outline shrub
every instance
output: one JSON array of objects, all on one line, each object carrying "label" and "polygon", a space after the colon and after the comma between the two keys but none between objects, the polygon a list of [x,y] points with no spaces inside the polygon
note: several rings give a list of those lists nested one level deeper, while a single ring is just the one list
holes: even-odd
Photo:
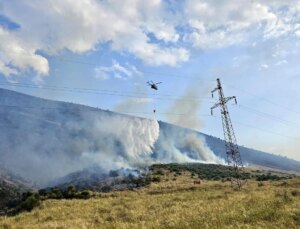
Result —
[{"label": "shrub", "polygon": [[293,220],[300,223],[300,211],[298,211],[296,212],[292,215]]},{"label": "shrub", "polygon": [[72,199],[76,197],[77,192],[75,186],[69,186],[66,191],[62,193],[64,198],[68,199]]},{"label": "shrub", "polygon": [[49,194],[49,198],[54,199],[62,199],[63,197],[62,191],[58,188],[53,188]]},{"label": "shrub", "polygon": [[82,199],[89,199],[91,196],[89,191],[87,190],[83,190],[85,191],[82,191],[76,195],[77,198]]},{"label": "shrub", "polygon": [[108,192],[112,191],[112,187],[108,185],[106,185],[102,187],[101,190],[103,192]]},{"label": "shrub", "polygon": [[141,177],[135,178],[133,181],[132,179],[132,183],[136,186],[135,187],[139,188],[137,187],[143,187],[149,185],[151,182],[151,178],[147,176],[148,177]]},{"label": "shrub", "polygon": [[155,177],[152,177],[152,182],[157,182],[157,183],[161,181],[161,178],[157,176],[153,176]]},{"label": "shrub", "polygon": [[178,171],[177,170],[176,175],[180,176],[181,174],[182,176],[182,172]]},{"label": "shrub", "polygon": [[266,176],[265,174],[260,175],[256,175],[256,180],[259,181],[264,181],[273,180],[277,180],[284,179],[276,175],[271,175],[269,172]]},{"label": "shrub", "polygon": [[19,211],[24,211],[22,210],[30,211],[35,207],[39,206],[40,204],[40,197],[38,193],[34,193],[28,192],[23,194],[21,205],[20,203],[19,207]]},{"label": "shrub", "polygon": [[291,191],[292,196],[296,197],[294,196],[300,196],[300,191],[296,190],[292,190],[294,191]]},{"label": "shrub", "polygon": [[45,189],[40,189],[38,192],[40,196],[46,196],[47,194],[47,190]]},{"label": "shrub", "polygon": [[262,182],[258,182],[258,187],[264,186],[264,183]]},{"label": "shrub", "polygon": [[217,180],[215,181],[222,179],[218,176],[214,176],[213,179],[213,180]]},{"label": "shrub", "polygon": [[155,175],[163,176],[164,174],[165,173],[161,170],[157,170],[154,174]]}]

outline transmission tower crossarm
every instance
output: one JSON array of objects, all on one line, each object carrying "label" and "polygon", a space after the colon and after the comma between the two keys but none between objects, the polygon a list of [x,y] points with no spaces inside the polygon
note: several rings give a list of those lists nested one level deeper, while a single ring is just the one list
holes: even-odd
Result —
[{"label": "transmission tower crossarm", "polygon": [[224,103],[226,103],[231,100],[234,99],[235,100],[235,104],[237,104],[236,96],[230,96],[232,97],[227,97],[224,99]]},{"label": "transmission tower crossarm", "polygon": [[213,115],[213,109],[214,109],[221,105],[221,103],[218,103],[214,104],[211,108],[211,115]]},{"label": "transmission tower crossarm", "polygon": [[211,91],[212,98],[213,98],[215,90],[216,91],[220,89],[218,87],[216,88],[215,89]]}]

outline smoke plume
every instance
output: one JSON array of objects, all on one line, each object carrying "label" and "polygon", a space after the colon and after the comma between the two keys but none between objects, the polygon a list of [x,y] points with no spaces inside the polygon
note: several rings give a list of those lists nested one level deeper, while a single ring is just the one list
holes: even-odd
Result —
[{"label": "smoke plume", "polygon": [[222,164],[225,162],[215,155],[209,148],[206,144],[204,138],[198,133],[194,131],[186,129],[176,126],[165,123],[160,123],[160,134],[155,146],[156,151],[155,156],[156,160],[162,163],[170,163],[174,162],[183,163],[190,162],[213,163],[217,163]]},{"label": "smoke plume", "polygon": [[[204,94],[204,90],[203,87],[199,88],[198,83],[199,82],[196,82],[192,81],[187,87],[184,92],[183,95],[179,98],[172,104],[168,110],[166,117],[168,121],[169,122],[184,127],[198,130],[202,128],[202,123],[200,119],[199,118],[199,112],[201,105],[200,96]],[[182,115],[175,115],[174,113],[184,114]]]},{"label": "smoke plume", "polygon": [[189,130],[153,120],[124,115],[74,104],[44,100],[11,92],[3,91],[1,104],[7,103],[9,107],[0,107],[0,124],[2,128],[0,135],[0,166],[4,166],[28,179],[33,180],[39,187],[46,186],[51,181],[73,172],[94,166],[100,167],[102,171],[108,172],[116,169],[125,168],[139,169],[155,163],[186,162],[201,162],[220,163],[219,159],[214,156],[213,152],[206,147],[203,139],[197,134],[188,134]]}]

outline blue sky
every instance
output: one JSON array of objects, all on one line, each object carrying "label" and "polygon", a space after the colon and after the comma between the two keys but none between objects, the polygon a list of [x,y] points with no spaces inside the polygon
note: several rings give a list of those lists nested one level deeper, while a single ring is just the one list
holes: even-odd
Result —
[{"label": "blue sky", "polygon": [[[284,0],[257,1],[235,0],[230,1],[204,0],[167,1],[153,0],[138,1],[134,0],[119,1],[115,0],[64,0],[0,0],[0,79],[2,87],[46,98],[64,101],[74,102],[144,117],[153,118],[152,110],[157,109],[157,119],[196,129],[208,134],[223,138],[221,119],[209,116],[210,108],[215,101],[210,96],[210,92],[216,85],[215,79],[219,77],[224,85],[225,96],[237,95],[238,105],[228,104],[239,144],[283,155],[300,160],[299,148],[300,138],[299,76],[300,16],[300,1]],[[149,80],[163,82],[156,93],[145,84]],[[215,109],[215,115],[219,116],[219,111]]]}]

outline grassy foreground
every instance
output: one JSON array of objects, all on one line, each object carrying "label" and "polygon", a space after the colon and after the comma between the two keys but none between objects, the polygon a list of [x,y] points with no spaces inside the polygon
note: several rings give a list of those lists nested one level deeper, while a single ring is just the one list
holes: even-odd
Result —
[{"label": "grassy foreground", "polygon": [[179,176],[171,172],[164,171],[160,182],[152,183],[147,187],[138,190],[96,194],[93,198],[86,200],[49,200],[43,201],[41,206],[30,212],[25,212],[13,217],[0,217],[0,228],[26,228],[30,229],[41,228],[119,228],[217,228],[300,228],[300,177],[287,180],[258,182],[253,180],[241,191],[233,191],[230,186],[230,182],[212,181],[204,181],[200,184],[194,185],[190,172],[184,172]]}]

